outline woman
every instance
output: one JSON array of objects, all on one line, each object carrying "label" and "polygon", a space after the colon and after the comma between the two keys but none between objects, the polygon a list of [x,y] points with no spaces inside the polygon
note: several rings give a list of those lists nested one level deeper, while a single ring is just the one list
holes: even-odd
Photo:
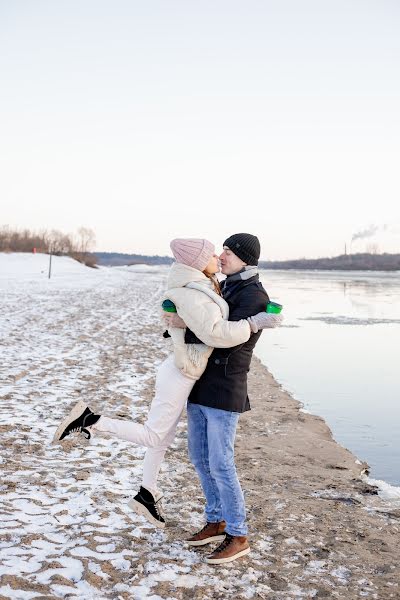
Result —
[{"label": "woman", "polygon": [[159,504],[162,496],[157,487],[157,478],[165,452],[174,439],[176,428],[191,390],[204,371],[209,357],[215,347],[229,348],[246,342],[252,333],[264,328],[278,326],[281,321],[280,315],[262,313],[240,321],[230,322],[228,306],[219,293],[219,284],[214,275],[219,271],[218,261],[213,244],[206,239],[176,239],[171,242],[171,249],[176,260],[170,269],[165,297],[175,304],[178,313],[183,312],[186,322],[190,314],[190,328],[203,343],[185,344],[185,329],[173,327],[169,328],[174,351],[160,366],[157,372],[155,394],[145,424],[140,424],[127,420],[113,419],[93,413],[83,401],[78,402],[56,431],[53,442],[59,442],[72,433],[79,432],[90,438],[93,432],[114,436],[148,448],[144,459],[143,478],[139,493],[130,501],[129,506],[150,520],[156,527],[163,528],[166,524]]}]

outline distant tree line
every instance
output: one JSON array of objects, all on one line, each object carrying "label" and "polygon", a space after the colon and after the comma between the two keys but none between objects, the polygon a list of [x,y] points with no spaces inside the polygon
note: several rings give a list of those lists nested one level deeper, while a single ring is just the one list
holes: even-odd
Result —
[{"label": "distant tree line", "polygon": [[400,270],[400,254],[378,254],[374,253],[367,253],[347,254],[329,258],[307,259],[301,259],[282,261],[260,261],[259,266],[262,268],[276,270],[336,270],[359,270],[363,271],[367,270],[378,271],[395,271]]},{"label": "distant tree line", "polygon": [[153,256],[134,254],[128,254],[112,252],[96,252],[94,255],[98,264],[109,266],[118,266],[139,264],[156,265],[170,265],[173,261],[173,257],[155,255]]},{"label": "distant tree line", "polygon": [[95,235],[92,229],[84,227],[79,228],[75,234],[67,234],[55,229],[49,230],[43,229],[37,232],[32,231],[28,229],[14,229],[7,226],[0,227],[0,252],[26,252],[51,253],[58,256],[69,256],[89,266],[95,266],[96,262],[96,255],[91,252],[95,244]]}]

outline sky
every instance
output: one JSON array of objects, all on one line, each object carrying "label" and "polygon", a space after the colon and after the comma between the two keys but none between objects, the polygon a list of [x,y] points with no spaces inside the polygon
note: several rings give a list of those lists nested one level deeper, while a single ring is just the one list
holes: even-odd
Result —
[{"label": "sky", "polygon": [[262,259],[332,256],[348,251],[400,251],[400,3],[394,0],[247,0],[180,1],[92,0],[0,0],[0,225],[37,230],[45,228],[73,232],[82,226],[95,230],[96,250],[151,254],[170,254],[169,241],[175,237],[207,237],[220,248],[228,235],[242,231],[259,235]]}]

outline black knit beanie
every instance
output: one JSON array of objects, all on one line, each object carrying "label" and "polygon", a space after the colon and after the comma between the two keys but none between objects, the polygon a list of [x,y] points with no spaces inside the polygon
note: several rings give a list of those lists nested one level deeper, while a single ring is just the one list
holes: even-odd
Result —
[{"label": "black knit beanie", "polygon": [[256,236],[246,233],[237,233],[226,239],[223,245],[228,247],[232,252],[248,265],[258,265],[258,260],[260,256],[260,242]]}]

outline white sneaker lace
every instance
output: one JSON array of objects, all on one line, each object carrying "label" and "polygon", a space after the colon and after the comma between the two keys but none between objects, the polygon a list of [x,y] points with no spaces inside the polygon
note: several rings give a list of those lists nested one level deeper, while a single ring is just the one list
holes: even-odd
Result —
[{"label": "white sneaker lace", "polygon": [[158,500],[154,502],[154,506],[157,514],[158,516],[164,518],[164,514],[163,507],[161,501],[163,497],[162,495]]}]

